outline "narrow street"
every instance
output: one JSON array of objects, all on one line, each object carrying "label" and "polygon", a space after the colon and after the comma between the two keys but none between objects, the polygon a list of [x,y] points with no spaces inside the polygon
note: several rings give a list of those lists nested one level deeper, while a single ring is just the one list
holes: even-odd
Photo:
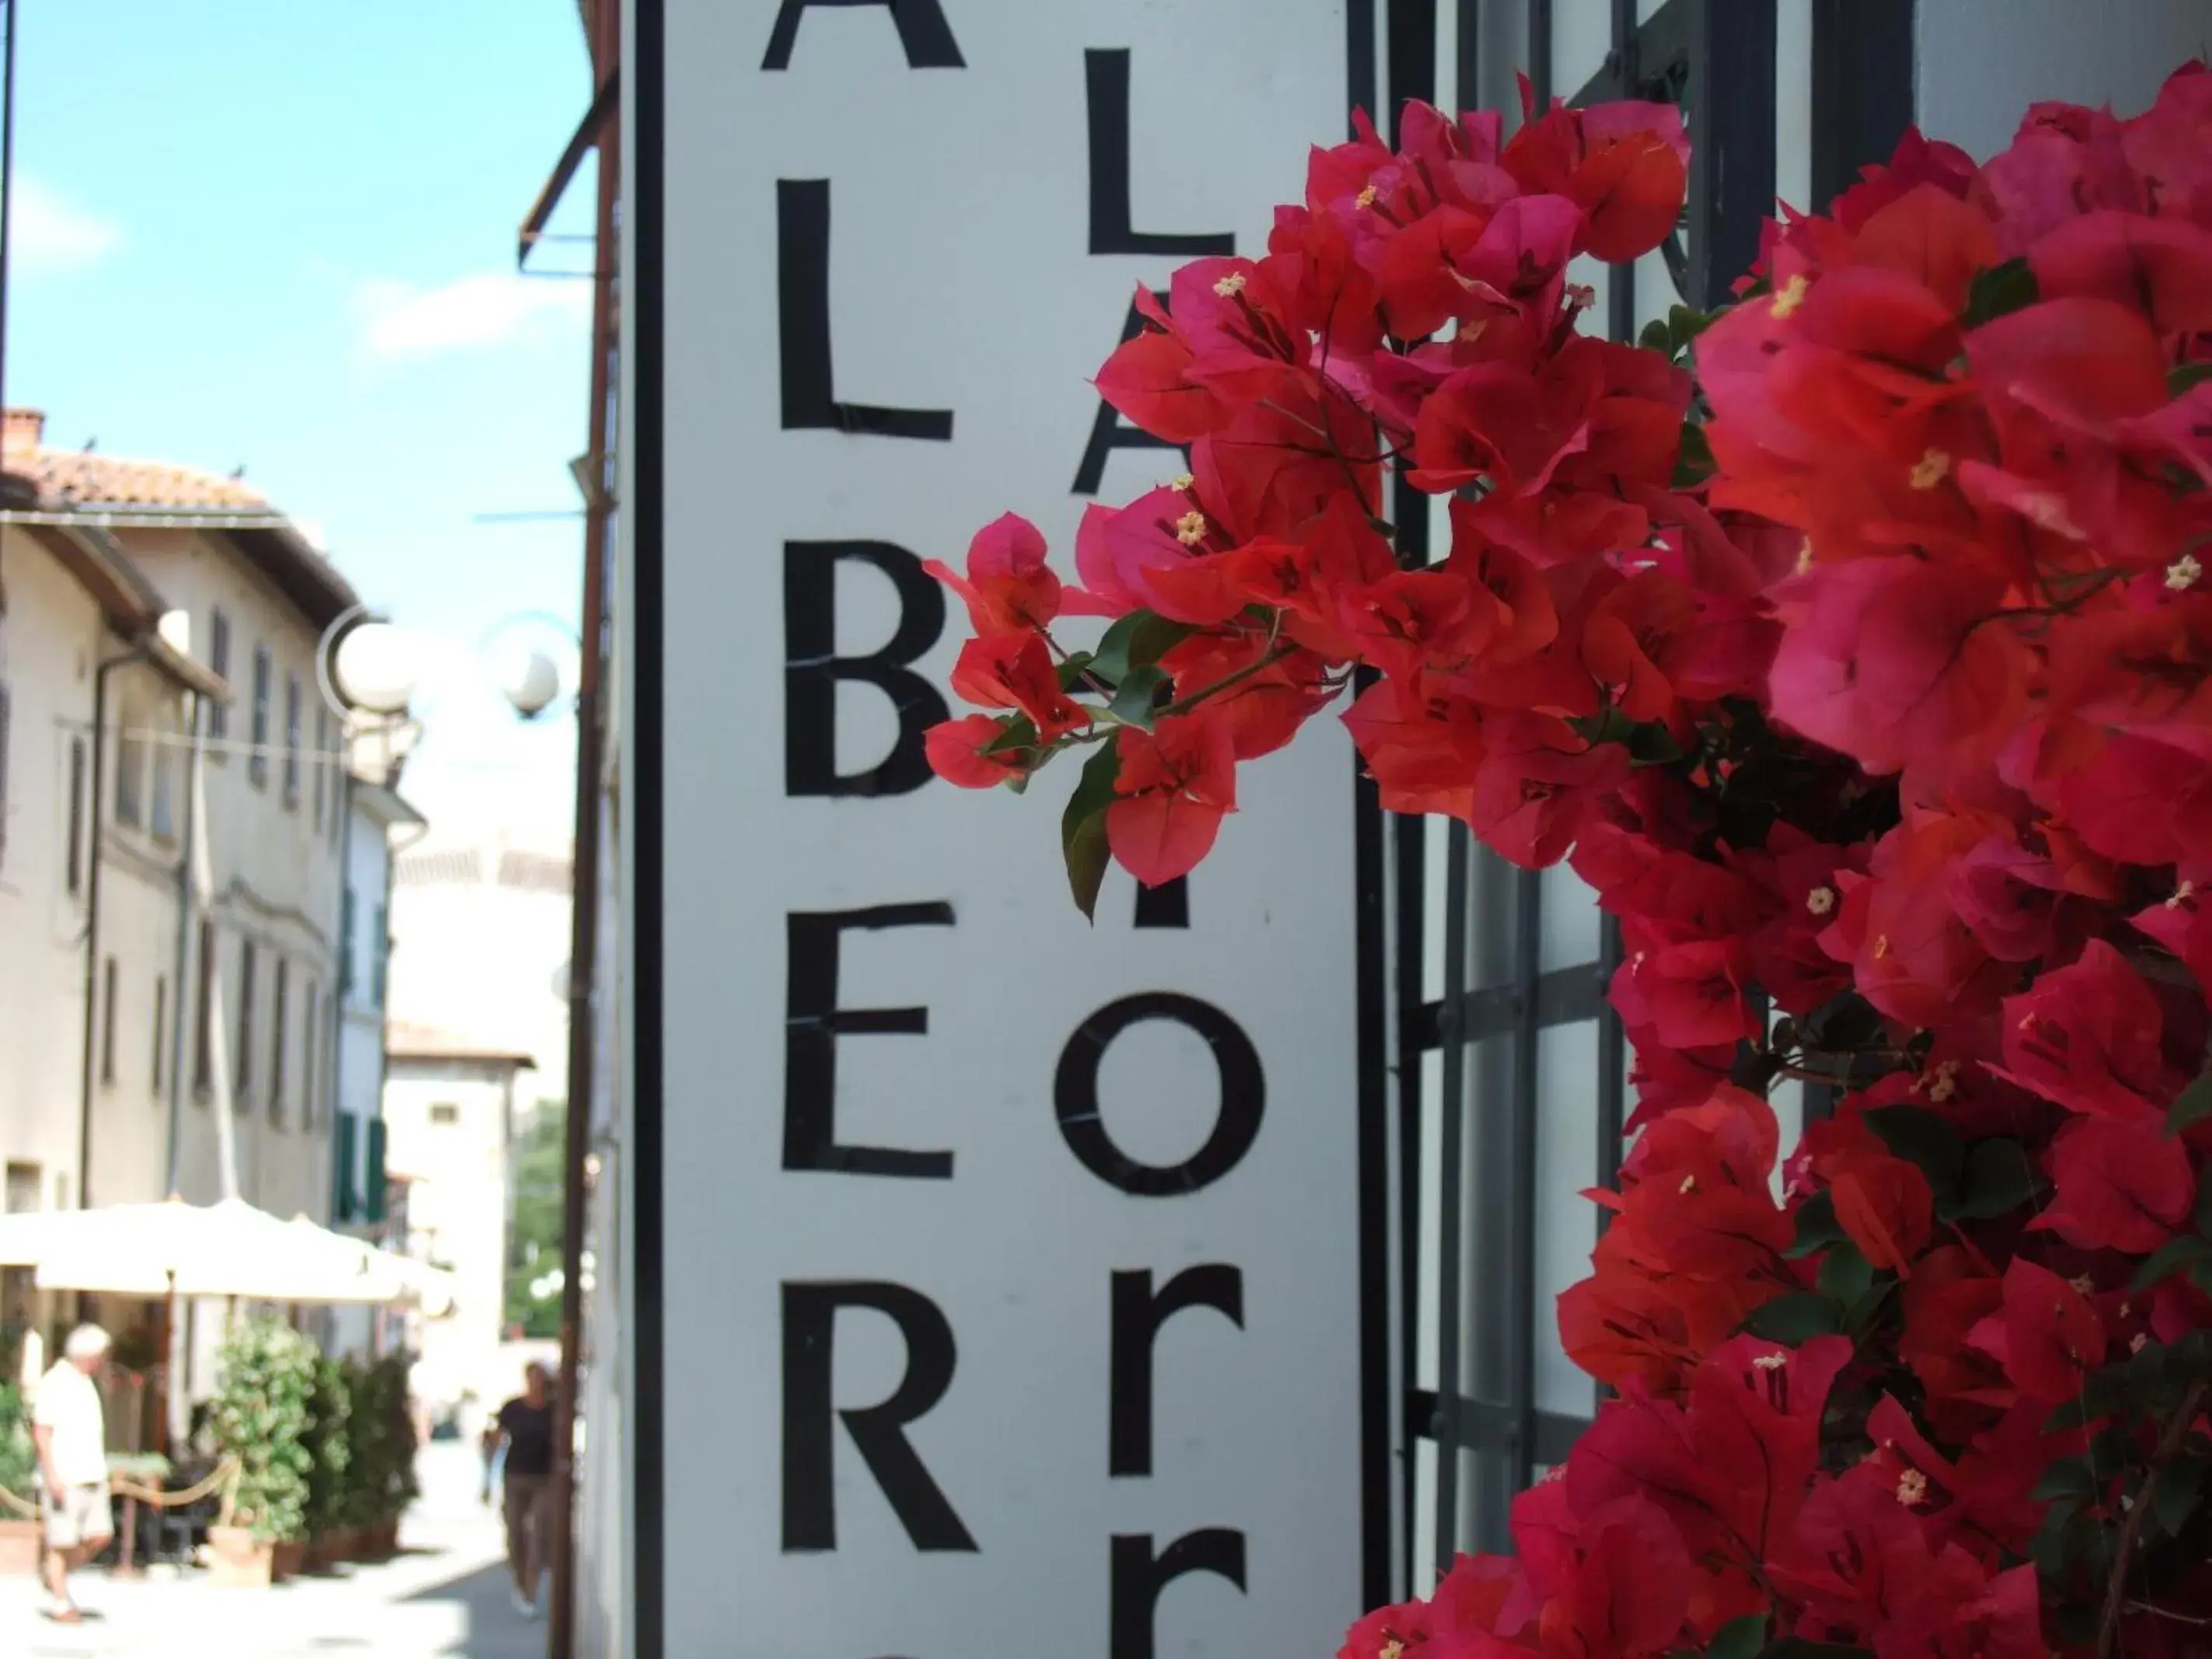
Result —
[{"label": "narrow street", "polygon": [[402,1553],[386,1565],[345,1567],[327,1577],[303,1577],[263,1591],[216,1589],[200,1573],[160,1567],[141,1582],[115,1583],[97,1570],[82,1576],[74,1587],[88,1619],[78,1627],[55,1626],[42,1616],[37,1589],[30,1579],[0,1579],[0,1652],[31,1659],[106,1659],[160,1654],[179,1659],[297,1659],[302,1656],[359,1654],[387,1659],[534,1659],[544,1650],[544,1624],[520,1617],[509,1602],[498,1512],[477,1502],[476,1458],[471,1448],[447,1441],[426,1447],[417,1466],[424,1493],[402,1525]]}]

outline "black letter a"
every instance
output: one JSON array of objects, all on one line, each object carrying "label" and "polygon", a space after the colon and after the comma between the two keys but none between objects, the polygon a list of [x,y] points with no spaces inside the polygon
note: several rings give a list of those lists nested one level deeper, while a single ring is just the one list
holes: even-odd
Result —
[{"label": "black letter a", "polygon": [[811,5],[849,7],[867,4],[887,4],[910,68],[965,68],[964,63],[937,0],[782,0],[761,68],[765,71],[781,71],[788,67],[802,14]]}]

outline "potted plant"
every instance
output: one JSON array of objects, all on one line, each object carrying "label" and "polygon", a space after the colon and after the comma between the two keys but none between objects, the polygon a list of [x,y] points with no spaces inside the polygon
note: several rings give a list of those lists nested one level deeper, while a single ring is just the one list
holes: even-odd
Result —
[{"label": "potted plant", "polygon": [[352,1537],[347,1501],[351,1489],[349,1477],[356,1454],[352,1443],[353,1381],[350,1369],[338,1359],[322,1358],[316,1359],[306,1444],[310,1458],[305,1510],[307,1544],[307,1565],[320,1571],[351,1557]]},{"label": "potted plant", "polygon": [[[38,1481],[37,1462],[31,1433],[29,1409],[17,1384],[0,1382],[0,1489],[24,1504],[34,1504]],[[13,1504],[0,1499],[0,1577],[35,1574],[40,1559],[40,1525],[36,1515],[20,1515]]]},{"label": "potted plant", "polygon": [[226,1341],[220,1358],[222,1380],[210,1419],[219,1452],[239,1462],[240,1469],[226,1523],[209,1528],[209,1545],[216,1582],[264,1585],[297,1568],[303,1551],[312,1455],[307,1443],[315,1383],[315,1356],[307,1340],[282,1322],[266,1318],[246,1322]]},{"label": "potted plant", "polygon": [[359,1369],[355,1379],[349,1442],[356,1463],[351,1517],[361,1528],[361,1553],[366,1559],[382,1559],[397,1550],[399,1518],[418,1492],[414,1469],[416,1436],[408,1405],[407,1356],[395,1353]]}]

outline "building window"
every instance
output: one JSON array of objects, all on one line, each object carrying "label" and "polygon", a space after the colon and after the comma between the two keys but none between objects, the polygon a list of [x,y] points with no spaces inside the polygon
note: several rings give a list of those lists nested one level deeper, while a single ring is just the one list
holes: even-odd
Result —
[{"label": "building window", "polygon": [[[218,607],[211,611],[210,623],[210,666],[215,674],[228,681],[230,672],[230,623],[227,614]],[[218,739],[227,737],[228,708],[224,700],[210,700],[207,715],[209,737]],[[227,750],[218,744],[212,752],[217,761],[228,760]]]},{"label": "building window", "polygon": [[161,1092],[166,1069],[165,1058],[167,1026],[168,1018],[167,1000],[167,982],[165,975],[157,975],[154,1004],[152,1061],[150,1070],[151,1092],[158,1100]]},{"label": "building window", "polygon": [[118,823],[136,828],[143,826],[146,752],[143,731],[134,711],[125,710],[118,717],[115,789],[115,815]]},{"label": "building window", "polygon": [[340,1109],[334,1120],[336,1136],[333,1156],[332,1219],[340,1224],[356,1219],[359,1210],[354,1170],[356,1155],[358,1121],[353,1114]]},{"label": "building window", "polygon": [[331,770],[327,758],[329,745],[329,714],[327,708],[319,708],[316,712],[315,761],[316,769],[313,789],[314,827],[319,833],[325,828],[326,817],[326,786]]},{"label": "building window", "polygon": [[82,890],[84,870],[83,841],[88,750],[85,739],[80,736],[70,740],[67,810],[66,876],[67,890],[74,896]]},{"label": "building window", "polygon": [[216,961],[216,940],[213,922],[203,919],[198,929],[194,1048],[194,1087],[198,1096],[204,1097],[212,1088],[213,997]]},{"label": "building window", "polygon": [[255,647],[252,668],[251,732],[252,750],[249,758],[249,779],[258,789],[268,787],[268,749],[270,743],[270,707],[273,665],[270,647],[263,643]]},{"label": "building window", "polygon": [[42,1193],[41,1169],[38,1164],[11,1161],[5,1165],[4,1187],[4,1210],[8,1214],[33,1212],[40,1209]]},{"label": "building window", "polygon": [[460,1116],[458,1103],[441,1102],[431,1104],[428,1109],[428,1121],[434,1126],[451,1126],[458,1124]]},{"label": "building window", "polygon": [[286,1084],[287,1040],[289,1033],[289,961],[281,956],[276,960],[273,980],[273,1000],[271,1025],[271,1072],[269,1104],[270,1122],[281,1125],[283,1120],[283,1103]]},{"label": "building window", "polygon": [[167,740],[173,734],[165,730],[153,733],[151,765],[152,779],[149,830],[154,837],[165,843],[173,843],[176,837],[176,754],[174,744]]},{"label": "building window", "polygon": [[117,1024],[118,968],[117,959],[112,955],[106,958],[103,966],[102,999],[104,1009],[100,1058],[100,1079],[103,1085],[112,1085],[115,1077],[115,1035]]},{"label": "building window", "polygon": [[333,736],[327,769],[330,794],[329,830],[331,845],[335,848],[341,845],[343,823],[345,813],[347,778],[345,737],[342,723],[340,728]]},{"label": "building window", "polygon": [[256,948],[251,940],[241,941],[241,957],[237,1048],[234,1084],[237,1108],[244,1109],[251,1085],[253,1045],[253,1011],[257,958]]},{"label": "building window", "polygon": [[382,1009],[386,1004],[386,977],[390,945],[388,908],[380,904],[376,913],[375,928],[370,940],[373,953],[372,1006]]},{"label": "building window", "polygon": [[386,1212],[386,1125],[380,1117],[367,1119],[363,1161],[362,1220],[373,1224],[383,1222]]},{"label": "building window", "polygon": [[303,1073],[301,1097],[302,1129],[311,1129],[315,1126],[319,1085],[317,1061],[319,1001],[318,983],[311,980],[305,988],[302,1027],[302,1056]]},{"label": "building window", "polygon": [[350,993],[354,981],[356,895],[349,884],[343,891],[339,950],[337,989],[341,998]]},{"label": "building window", "polygon": [[288,674],[285,690],[285,744],[283,769],[283,801],[287,809],[297,810],[301,787],[302,685],[300,675],[295,672]]}]

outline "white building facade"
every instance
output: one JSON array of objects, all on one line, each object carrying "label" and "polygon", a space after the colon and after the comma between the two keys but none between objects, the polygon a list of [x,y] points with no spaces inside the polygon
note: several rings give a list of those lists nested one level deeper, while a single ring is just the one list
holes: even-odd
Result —
[{"label": "white building facade", "polygon": [[506,1279],[514,1203],[514,1148],[532,1060],[526,1053],[497,1050],[438,1029],[395,1024],[387,1032],[387,1070],[382,1100],[388,1177],[405,1190],[406,1253],[453,1274],[453,1308],[440,1320],[421,1322],[413,1336],[420,1358],[414,1381],[418,1399],[436,1416],[457,1415],[465,1437],[479,1432],[485,1413],[514,1391],[517,1380],[501,1358]]}]

